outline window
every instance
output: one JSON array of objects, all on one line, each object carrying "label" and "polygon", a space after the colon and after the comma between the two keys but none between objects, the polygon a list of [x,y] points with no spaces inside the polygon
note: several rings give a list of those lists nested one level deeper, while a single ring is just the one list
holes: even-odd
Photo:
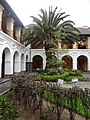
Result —
[{"label": "window", "polygon": [[86,40],[88,40],[84,37],[81,37],[81,39],[78,43],[78,49],[86,49]]}]

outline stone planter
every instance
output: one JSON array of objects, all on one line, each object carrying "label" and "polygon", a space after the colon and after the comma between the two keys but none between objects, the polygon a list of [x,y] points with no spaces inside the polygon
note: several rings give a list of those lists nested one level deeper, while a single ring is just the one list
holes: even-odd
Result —
[{"label": "stone planter", "polygon": [[58,79],[58,84],[63,84],[64,80],[60,79]]},{"label": "stone planter", "polygon": [[73,78],[71,81],[74,83],[78,82],[78,78]]}]

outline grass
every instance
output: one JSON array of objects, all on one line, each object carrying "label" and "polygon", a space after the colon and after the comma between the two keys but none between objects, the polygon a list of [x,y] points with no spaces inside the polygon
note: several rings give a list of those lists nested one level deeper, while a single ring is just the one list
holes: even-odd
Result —
[{"label": "grass", "polygon": [[66,82],[63,83],[65,84],[72,84],[72,82],[70,81]]}]

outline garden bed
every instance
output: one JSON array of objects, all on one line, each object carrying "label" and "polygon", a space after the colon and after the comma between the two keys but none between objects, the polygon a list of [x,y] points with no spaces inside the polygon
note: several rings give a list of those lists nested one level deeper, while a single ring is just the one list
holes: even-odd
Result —
[{"label": "garden bed", "polygon": [[[75,116],[76,120],[80,120],[80,117],[82,120],[86,119],[85,118],[78,116],[80,115],[74,115],[78,113],[83,116],[86,117],[88,116],[90,119],[90,114],[88,113],[90,109],[88,107],[89,105],[90,106],[89,98],[88,96],[89,92],[81,90],[78,90],[74,88],[72,89],[68,89],[62,88],[56,84],[51,84],[44,82],[40,81],[36,82],[35,80],[35,76],[34,76],[31,74],[22,74],[18,76],[13,76],[12,81],[12,90],[6,96],[8,97],[9,101],[17,101],[19,106],[19,116],[16,120],[60,120],[56,118],[61,118],[61,120],[75,120],[75,119],[71,119],[72,116],[71,115],[73,110],[73,117]],[[85,110],[81,107],[84,107],[86,112],[83,111]],[[39,119],[42,117],[43,117],[43,119]],[[88,104],[88,106],[86,105]],[[16,119],[12,119],[14,120]],[[81,112],[78,112],[79,111]],[[63,113],[60,113],[61,112]],[[62,116],[59,116],[60,115]]]},{"label": "garden bed", "polygon": [[[41,111],[37,110],[35,112],[34,114],[32,108],[31,109],[28,105],[26,111],[23,104],[22,104],[18,106],[18,116],[17,114],[18,117],[14,120],[40,120],[40,112]],[[67,109],[66,108],[63,112],[61,120],[70,120],[70,118],[69,113]],[[47,120],[56,120],[57,118],[56,113],[54,112],[52,113],[47,114],[49,115],[49,116]],[[7,96],[10,102],[11,101],[15,101],[15,99],[13,99],[12,94],[11,92],[13,91],[11,91],[5,94],[5,96]],[[42,108],[44,112],[45,112],[45,111],[47,107],[47,101],[43,100],[43,103]],[[77,114],[76,115],[75,119],[78,120],[85,120],[85,118]],[[48,103],[48,107],[50,105],[49,101]]]},{"label": "garden bed", "polygon": [[[37,110],[35,114],[33,114],[31,109],[29,107],[26,111],[23,106],[20,106],[19,109],[19,117],[15,120],[40,120],[39,114],[39,110],[38,112]],[[70,120],[70,117],[68,111],[65,109],[62,115],[62,119],[60,120]],[[77,120],[85,120],[85,118],[77,114],[75,118]],[[48,120],[55,120],[56,116],[55,114],[51,115],[50,115]]]}]

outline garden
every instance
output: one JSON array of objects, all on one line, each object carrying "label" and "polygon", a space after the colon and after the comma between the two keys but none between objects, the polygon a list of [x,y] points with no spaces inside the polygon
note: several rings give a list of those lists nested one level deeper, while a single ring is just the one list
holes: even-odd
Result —
[{"label": "garden", "polygon": [[62,68],[63,69],[57,68],[52,69],[54,68],[49,69],[51,68],[47,69],[45,72],[44,70],[34,71],[34,73],[37,77],[37,80],[41,81],[40,80],[48,82],[58,82],[58,79],[60,79],[64,80],[64,83],[70,83],[73,81],[71,80],[75,78],[78,79],[78,81],[88,81],[89,79],[89,78],[82,75],[82,71],[78,70],[69,70]]},{"label": "garden", "polygon": [[[64,120],[66,119],[75,120],[75,116],[78,116],[75,114],[79,114],[80,115],[79,118],[80,119],[80,116],[84,116],[82,117],[81,118],[83,120],[84,118],[87,120],[89,120],[90,116],[90,89],[86,89],[84,90],[75,88],[75,87],[71,89],[72,88],[61,88],[60,85],[47,82],[43,81],[37,81],[37,77],[33,74],[23,73],[19,75],[14,75],[12,78],[12,87],[10,91],[4,95],[0,97],[0,119],[3,120],[21,120],[22,117],[23,119],[24,120],[30,120],[28,119],[35,120]],[[25,117],[26,115],[26,119]],[[78,118],[76,119],[78,120]]]}]

